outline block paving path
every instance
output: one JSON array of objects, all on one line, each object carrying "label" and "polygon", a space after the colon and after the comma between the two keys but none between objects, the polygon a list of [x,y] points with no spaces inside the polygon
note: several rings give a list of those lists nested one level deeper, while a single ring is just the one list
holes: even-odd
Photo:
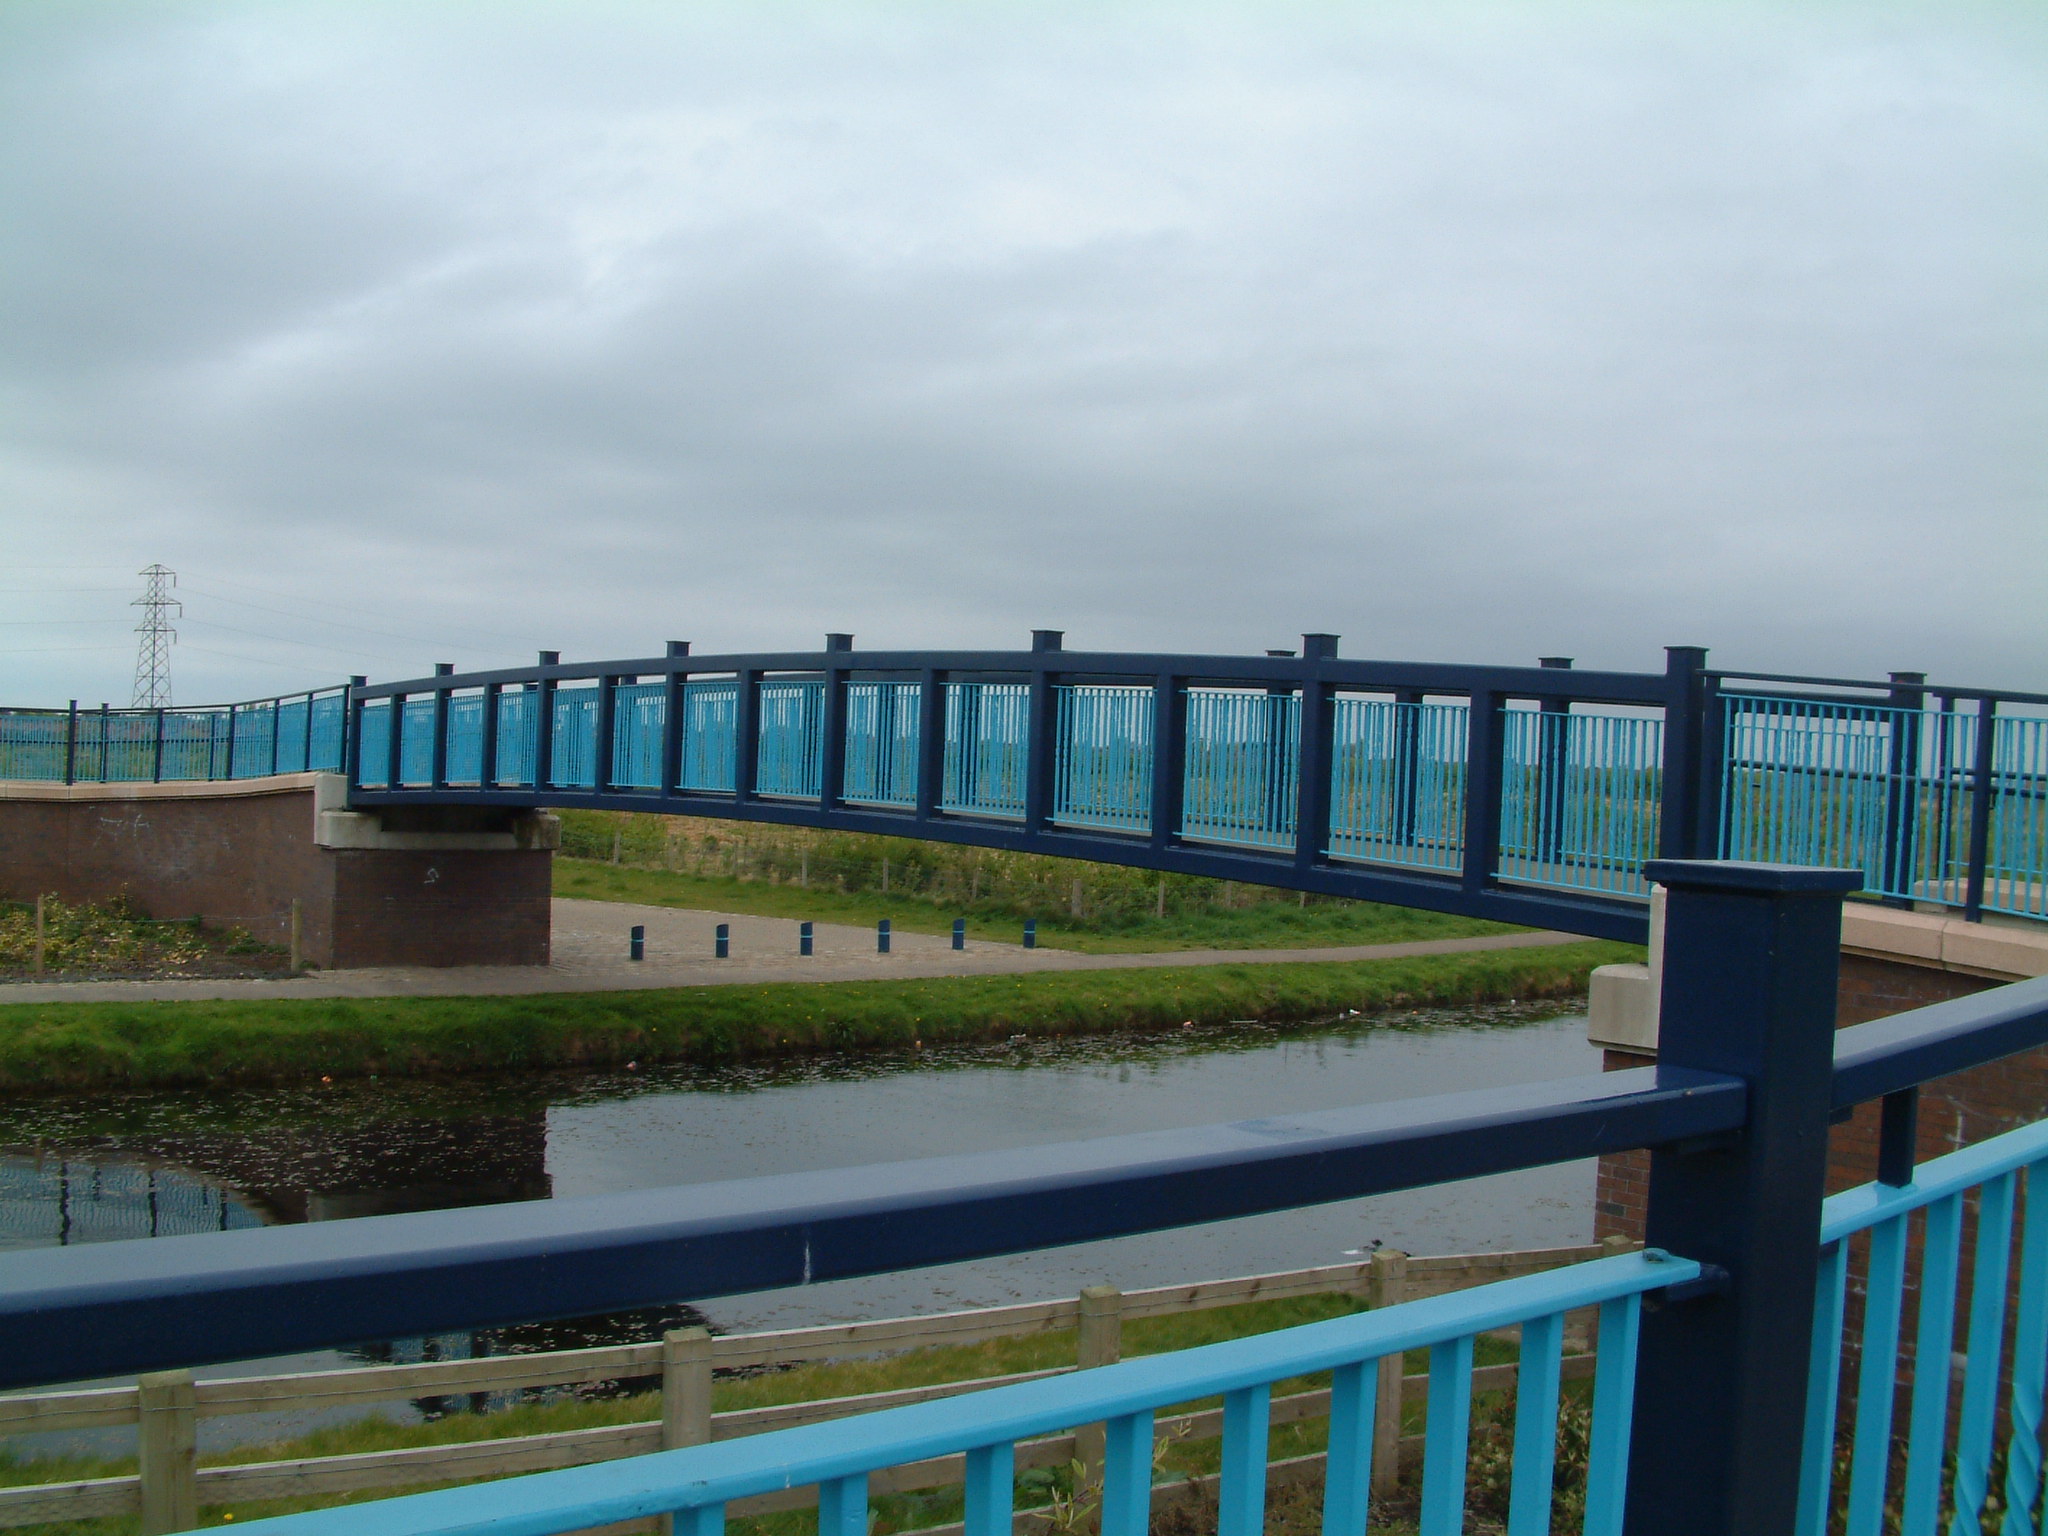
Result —
[{"label": "block paving path", "polygon": [[[773,982],[844,981],[1241,964],[1297,963],[1385,959],[1552,946],[1583,942],[1577,935],[1541,931],[1383,944],[1288,949],[1192,950],[1096,955],[971,939],[964,951],[953,951],[949,936],[897,931],[889,955],[877,954],[873,928],[816,922],[812,958],[798,956],[797,920],[644,905],[556,898],[553,903],[553,959],[546,967],[395,967],[312,972],[289,978],[0,983],[0,1005],[19,1002],[525,995],[573,992],[600,992]],[[628,958],[629,929],[636,924],[646,928],[646,959],[636,963]],[[714,928],[730,924],[730,959],[714,959]]]}]

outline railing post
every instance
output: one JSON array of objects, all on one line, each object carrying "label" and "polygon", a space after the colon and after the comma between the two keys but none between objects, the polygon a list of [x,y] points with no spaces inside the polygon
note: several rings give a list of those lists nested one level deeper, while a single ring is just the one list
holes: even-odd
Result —
[{"label": "railing post", "polygon": [[489,790],[497,786],[496,764],[498,755],[500,702],[502,695],[502,685],[493,683],[484,687],[481,699],[481,717],[479,729],[479,753],[478,790]]},{"label": "railing post", "polygon": [[1710,858],[1718,850],[1700,840],[1700,810],[1705,782],[1719,771],[1719,762],[1706,762],[1703,748],[1708,736],[1704,727],[1706,648],[1668,645],[1667,653],[1662,794],[1658,849],[1661,859]]},{"label": "railing post", "polygon": [[[1398,1352],[1381,1357],[1377,1363],[1373,1433],[1371,1492],[1376,1497],[1390,1497],[1398,1488],[1401,1470],[1400,1455],[1403,1421],[1405,1354]],[[1374,1310],[1399,1304],[1406,1299],[1408,1254],[1399,1250],[1383,1248],[1372,1253],[1366,1299]]]},{"label": "railing post", "polygon": [[[819,806],[821,812],[837,811],[843,803],[845,782],[847,690],[850,671],[846,667],[828,665],[825,670],[821,720]],[[854,637],[850,634],[827,634],[826,649],[829,654],[851,653]]]},{"label": "railing post", "polygon": [[943,793],[946,735],[946,683],[936,670],[927,668],[920,675],[920,710],[918,726],[917,779],[914,814],[917,821],[928,823],[936,817]]},{"label": "railing post", "polygon": [[1468,894],[1486,890],[1498,866],[1502,811],[1502,781],[1504,741],[1502,696],[1491,690],[1475,690],[1470,696],[1468,754],[1466,782],[1465,827],[1461,885]]},{"label": "railing post", "polygon": [[163,753],[165,730],[165,710],[160,707],[155,710],[154,735],[152,763],[152,782],[162,782]]},{"label": "railing post", "polygon": [[597,679],[596,707],[593,728],[592,789],[594,794],[603,795],[612,790],[615,773],[615,732],[617,691],[621,678],[615,675],[601,673]]},{"label": "railing post", "polygon": [[303,748],[301,756],[301,772],[314,772],[313,757],[313,722],[315,695],[311,690],[306,695],[306,708],[303,735]]},{"label": "railing post", "polygon": [[[536,791],[545,791],[552,782],[554,679],[542,675],[535,680],[534,715],[533,784]],[[542,669],[559,665],[559,651],[540,651],[537,662]]]},{"label": "railing post", "polygon": [[[1057,674],[1044,665],[1034,668],[1028,687],[1026,767],[1023,826],[1027,836],[1045,829],[1056,805],[1058,707]],[[1031,650],[1036,655],[1060,652],[1063,642],[1063,631],[1033,630]]]},{"label": "railing post", "polygon": [[[450,692],[446,686],[436,686],[432,696],[429,781],[434,790],[446,789],[447,783],[448,736],[450,717]],[[436,663],[434,670],[437,678],[452,675],[455,667],[450,663]]]},{"label": "railing post", "polygon": [[1877,884],[1895,895],[1894,899],[1910,904],[1913,895],[1918,814],[1921,712],[1924,706],[1925,673],[1891,671],[1889,704],[1900,713],[1891,716],[1889,732],[1883,852],[1884,867]]},{"label": "railing post", "polygon": [[[1082,1370],[1116,1363],[1121,1357],[1121,1290],[1110,1285],[1094,1285],[1080,1291],[1076,1364]],[[1083,1480],[1100,1479],[1106,1450],[1105,1427],[1099,1423],[1078,1427],[1075,1433],[1076,1455],[1086,1469]]]},{"label": "railing post", "polygon": [[138,1455],[141,1536],[162,1536],[191,1529],[199,1525],[196,1472],[196,1396],[190,1371],[176,1370],[142,1375],[139,1379],[139,1422]]},{"label": "railing post", "polygon": [[[403,786],[404,761],[403,756],[406,718],[409,695],[391,695],[387,701],[389,726],[386,745],[386,787],[395,791]],[[234,732],[232,710],[230,716],[230,755],[228,777],[233,778],[233,746]]]},{"label": "railing post", "polygon": [[99,753],[98,783],[108,783],[110,764],[110,704],[104,700],[99,711]]},{"label": "railing post", "polygon": [[1155,851],[1170,848],[1179,833],[1182,821],[1185,768],[1187,700],[1182,678],[1164,673],[1155,679],[1150,845]]},{"label": "railing post", "polygon": [[1395,839],[1401,846],[1413,846],[1417,837],[1418,803],[1421,736],[1421,709],[1427,696],[1417,689],[1396,692],[1395,701],[1397,708],[1393,751]]},{"label": "railing post", "polygon": [[[1301,689],[1296,793],[1296,841],[1293,861],[1298,871],[1307,871],[1323,859],[1328,846],[1332,780],[1334,691],[1328,683],[1311,675],[1304,677]],[[1304,634],[1302,656],[1307,664],[1337,656],[1338,636],[1327,634]]]},{"label": "railing post", "polygon": [[1668,891],[1658,1071],[1704,1071],[1741,1077],[1748,1085],[1747,1125],[1737,1137],[1708,1145],[1652,1148],[1646,1242],[1726,1272],[1726,1289],[1647,1312],[1643,1318],[1625,1527],[1630,1536],[1743,1536],[1794,1530],[1830,1108],[1842,897],[1862,884],[1859,872],[1749,863],[1651,861],[1644,875]]},{"label": "railing post", "polygon": [[1996,701],[1988,696],[1978,701],[1971,781],[1972,795],[1963,918],[1968,922],[1981,922],[1987,877],[1988,851],[1994,792]]},{"label": "railing post", "polygon": [[[686,725],[687,672],[673,669],[666,674],[659,793],[664,799],[680,793]],[[666,646],[666,657],[672,662],[689,656],[690,642],[670,640]]]},{"label": "railing post", "polygon": [[343,724],[342,765],[350,790],[355,788],[361,783],[361,725],[362,701],[359,696],[359,690],[368,684],[366,675],[353,675],[343,697]]},{"label": "railing post", "polygon": [[734,796],[736,804],[743,805],[754,799],[757,782],[760,741],[759,713],[761,672],[756,669],[742,669],[736,674],[734,762]]},{"label": "railing post", "polygon": [[69,786],[76,782],[76,760],[77,738],[78,704],[76,699],[71,699],[68,708],[65,747],[64,783]]}]

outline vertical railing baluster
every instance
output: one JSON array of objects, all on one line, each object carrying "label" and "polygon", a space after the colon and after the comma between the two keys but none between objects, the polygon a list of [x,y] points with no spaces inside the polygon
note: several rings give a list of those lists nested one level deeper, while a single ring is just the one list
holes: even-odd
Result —
[{"label": "vertical railing baluster", "polygon": [[997,1445],[971,1448],[966,1454],[964,1536],[1012,1536],[1015,1465],[1014,1445],[1008,1441]]},{"label": "vertical railing baluster", "polygon": [[1980,1188],[1967,1340],[1967,1359],[1956,1441],[1952,1532],[1976,1531],[1988,1488],[1999,1389],[2014,1207],[2015,1174],[2009,1173],[1987,1180]]},{"label": "vertical railing baluster", "polygon": [[1526,1320],[1521,1326],[1515,1402],[1515,1426],[1508,1536],[1549,1536],[1551,1526],[1564,1319],[1562,1313]]},{"label": "vertical railing baluster", "polygon": [[1822,1250],[1817,1278],[1814,1325],[1809,1355],[1807,1397],[1802,1435],[1801,1469],[1795,1536],[1826,1536],[1832,1492],[1848,1255],[1846,1242],[1836,1241]]},{"label": "vertical railing baluster", "polygon": [[1919,1309],[1914,1341],[1914,1363],[1901,1523],[1902,1531],[1934,1533],[1937,1529],[1951,1382],[1950,1360],[1952,1355],[1962,1211],[1961,1196],[1950,1196],[1928,1207],[1923,1230]]},{"label": "vertical railing baluster", "polygon": [[672,1536],[723,1536],[726,1523],[725,1517],[726,1507],[722,1502],[690,1507],[674,1513],[671,1526]]},{"label": "vertical railing baluster", "polygon": [[1377,1361],[1367,1361],[1337,1366],[1332,1375],[1321,1536],[1360,1536],[1366,1526],[1370,1497],[1374,1434],[1374,1398],[1377,1379]]},{"label": "vertical railing baluster", "polygon": [[1148,1411],[1111,1418],[1105,1425],[1104,1470],[1100,1528],[1102,1536],[1149,1536],[1155,1416]]},{"label": "vertical railing baluster", "polygon": [[1261,1536],[1265,1522],[1265,1499],[1270,1413],[1270,1384],[1261,1384],[1225,1393],[1220,1467],[1218,1536]]},{"label": "vertical railing baluster", "polygon": [[2048,1383],[2048,1162],[2035,1162],[2025,1169],[2026,1210],[2022,1242],[2020,1279],[2015,1318],[2005,1493],[2006,1511],[2001,1536],[2034,1536],[2033,1507],[2041,1491],[2043,1402]]},{"label": "vertical railing baluster", "polygon": [[863,1473],[828,1480],[819,1485],[817,1536],[868,1536],[869,1514],[868,1476]]},{"label": "vertical railing baluster", "polygon": [[1899,1216],[1872,1228],[1867,1264],[1864,1316],[1846,1530],[1849,1536],[1881,1536],[1888,1476],[1898,1351],[1902,1320],[1907,1230],[1906,1217]]},{"label": "vertical railing baluster", "polygon": [[[1601,1303],[1588,1453],[1586,1508],[1582,1536],[1621,1536],[1630,1492],[1630,1458],[1641,1308],[1641,1296],[1633,1294]],[[1644,1490],[1654,1501],[1656,1490]]]},{"label": "vertical railing baluster", "polygon": [[1430,1347],[1421,1512],[1418,1527],[1419,1536],[1461,1536],[1464,1520],[1474,1339],[1469,1334]]}]

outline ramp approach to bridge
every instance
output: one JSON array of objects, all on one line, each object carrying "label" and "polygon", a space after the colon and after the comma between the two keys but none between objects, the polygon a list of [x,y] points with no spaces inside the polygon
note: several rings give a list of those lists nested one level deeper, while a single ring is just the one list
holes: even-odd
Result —
[{"label": "ramp approach to bridge", "polygon": [[1662,673],[1575,670],[1564,657],[1520,667],[1345,660],[1333,635],[1304,635],[1302,650],[1251,658],[1067,651],[1052,630],[1021,652],[858,651],[844,634],[807,653],[696,656],[676,641],[659,657],[573,664],[548,651],[531,667],[349,686],[233,705],[156,710],[5,709],[0,722],[0,866],[42,889],[87,896],[125,885],[145,901],[168,880],[280,910],[306,890],[309,956],[325,964],[546,960],[547,807],[576,806],[707,816],[913,837],[1125,864],[1490,918],[1607,938],[1647,936],[1646,860],[1712,857],[1858,868],[1867,895],[1982,917],[2048,920],[2048,696],[1952,687],[1902,672],[1880,682],[1710,671],[1704,649],[1671,647]]}]

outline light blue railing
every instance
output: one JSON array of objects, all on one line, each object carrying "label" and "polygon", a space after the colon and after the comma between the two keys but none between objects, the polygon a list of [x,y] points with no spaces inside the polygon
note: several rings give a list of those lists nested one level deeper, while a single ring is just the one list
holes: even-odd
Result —
[{"label": "light blue railing", "polygon": [[[1903,1188],[1871,1183],[1827,1200],[1808,1396],[1798,1536],[1824,1536],[1831,1528],[1852,1536],[1998,1530],[2005,1536],[2032,1536],[2040,1494],[2044,1368],[2048,1368],[2048,1150],[2048,1123],[2037,1123],[1922,1164]],[[1845,1508],[1833,1521],[1847,1305],[1853,1246],[1861,1249],[1863,1316],[1850,1375],[1854,1393]],[[1914,1225],[1919,1227],[1917,1322],[1907,1351],[1902,1331]],[[1902,1468],[1897,1443],[1896,1385],[1904,1358],[1912,1360]],[[2023,1188],[2026,1198],[2016,1303],[2010,1289],[2016,1210]],[[1984,1518],[1999,1453],[2005,1456],[2001,1519]],[[1950,1364],[1959,1343],[1966,1358],[1958,1403]],[[1958,1301],[1967,1268],[1968,1309],[1958,1338]],[[2004,1349],[2009,1308],[2015,1329],[2010,1354]],[[1966,1267],[1964,1228],[1974,1229]]]},{"label": "light blue railing", "polygon": [[1980,906],[1987,911],[2048,918],[2048,718],[1998,714],[1987,737],[1982,716],[1964,711],[1732,693],[1724,695],[1721,851],[1724,857],[1853,867],[1864,871],[1867,890],[1897,898],[1961,907],[1967,902],[1974,823],[1981,824],[1984,861]]},{"label": "light blue railing", "polygon": [[341,771],[344,765],[345,693],[331,690],[218,707],[153,710],[0,710],[0,780],[64,782],[68,774],[76,782],[132,782],[242,779],[308,771]]},{"label": "light blue railing", "polygon": [[868,682],[848,684],[846,708],[846,749],[843,797],[850,803],[905,808],[915,805],[918,777],[918,748],[922,690],[914,683]]},{"label": "light blue railing", "polygon": [[1333,785],[1328,852],[1335,857],[1445,871],[1458,870],[1464,855],[1463,825],[1470,710],[1464,705],[1339,697],[1333,707]]},{"label": "light blue railing", "polygon": [[1057,824],[1098,828],[1142,834],[1149,830],[1151,818],[1154,724],[1154,692],[1147,687],[1077,686],[1057,688],[1056,782],[1052,818]]},{"label": "light blue railing", "polygon": [[820,793],[823,742],[824,682],[775,680],[762,682],[757,689],[759,721],[755,793],[773,797],[817,798]]},{"label": "light blue railing", "polygon": [[1501,877],[1564,888],[1630,895],[1648,895],[1640,867],[1655,856],[1662,802],[1663,720],[1650,716],[1516,710],[1505,711],[1501,844],[1498,871]]},{"label": "light blue railing", "polygon": [[1029,690],[1025,685],[993,683],[949,683],[945,691],[945,754],[940,807],[944,811],[1017,819],[1024,814]]},{"label": "light blue railing", "polygon": [[484,1530],[540,1536],[667,1514],[687,1536],[718,1536],[727,1504],[807,1484],[819,1488],[819,1536],[864,1536],[869,1529],[869,1477],[883,1469],[945,1456],[965,1455],[965,1536],[1012,1536],[1017,1443],[1099,1422],[1105,1426],[1100,1536],[1145,1536],[1152,1516],[1157,1415],[1164,1409],[1215,1395],[1223,1399],[1218,1536],[1257,1536],[1264,1526],[1271,1391],[1277,1382],[1321,1372],[1332,1373],[1322,1519],[1326,1536],[1356,1536],[1367,1527],[1377,1361],[1416,1348],[1430,1351],[1420,1530],[1427,1536],[1463,1531],[1476,1340],[1506,1327],[1520,1331],[1508,1536],[1547,1536],[1551,1528],[1565,1314],[1580,1307],[1600,1308],[1583,1527],[1585,1536],[1620,1536],[1626,1487],[1638,1322],[1644,1293],[1697,1278],[1701,1268],[1689,1260],[1645,1251],[1342,1318],[923,1404],[599,1465],[258,1522],[247,1528],[264,1536],[419,1536]]},{"label": "light blue railing", "polygon": [[1269,848],[1291,846],[1295,836],[1300,702],[1298,694],[1190,688],[1186,701],[1186,747],[1181,835],[1195,840]]}]

